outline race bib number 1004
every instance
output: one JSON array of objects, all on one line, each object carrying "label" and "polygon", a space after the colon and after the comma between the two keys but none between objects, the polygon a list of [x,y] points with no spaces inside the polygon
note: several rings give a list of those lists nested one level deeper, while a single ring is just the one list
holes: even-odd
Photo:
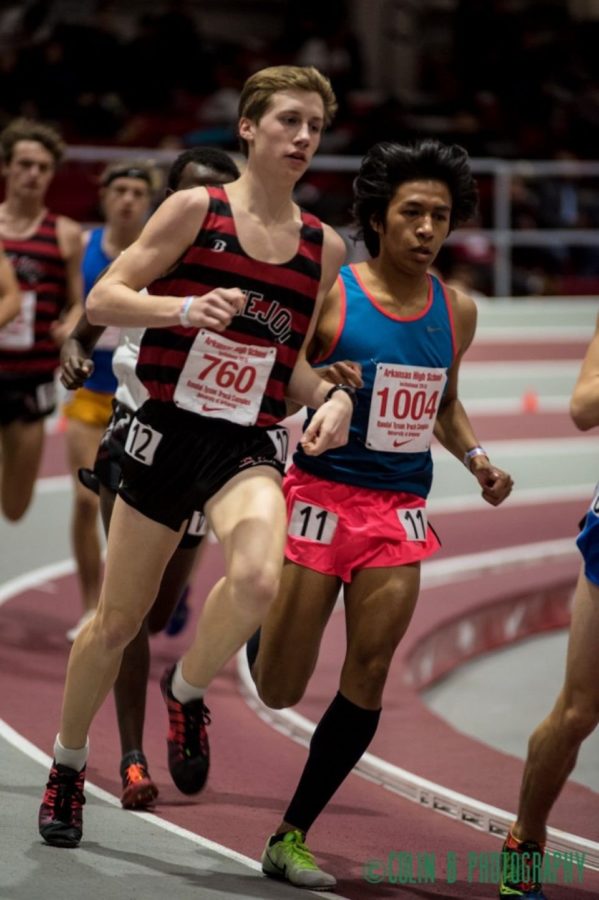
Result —
[{"label": "race bib number 1004", "polygon": [[227,419],[240,425],[253,425],[257,420],[268,379],[276,358],[276,348],[242,344],[221,336],[217,333],[201,329],[195,339],[178,381],[173,400],[179,407],[203,416]]},{"label": "race bib number 1004", "polygon": [[446,369],[378,363],[371,402],[366,444],[369,449],[389,452],[404,453],[423,452],[429,449],[440,402],[447,379]]}]

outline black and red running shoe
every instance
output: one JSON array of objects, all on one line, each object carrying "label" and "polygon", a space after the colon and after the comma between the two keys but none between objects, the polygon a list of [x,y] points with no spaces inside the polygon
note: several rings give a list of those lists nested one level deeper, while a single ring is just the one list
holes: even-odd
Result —
[{"label": "black and red running shoe", "polygon": [[171,690],[172,679],[175,667],[165,670],[161,680],[161,690],[167,706],[169,719],[169,730],[167,738],[169,771],[176,786],[181,792],[188,795],[198,793],[204,786],[208,776],[210,757],[209,744],[206,726],[211,722],[209,710],[201,699],[195,700],[183,704],[174,697]]},{"label": "black and red running shoe", "polygon": [[122,758],[120,769],[123,788],[121,796],[121,804],[124,809],[146,809],[152,806],[158,795],[159,791],[149,774],[147,762],[144,754],[140,751],[131,751]]},{"label": "black and red running shoe", "polygon": [[39,813],[39,832],[43,839],[53,846],[70,848],[78,846],[82,836],[82,808],[86,801],[83,791],[85,776],[85,766],[81,771],[53,762]]}]

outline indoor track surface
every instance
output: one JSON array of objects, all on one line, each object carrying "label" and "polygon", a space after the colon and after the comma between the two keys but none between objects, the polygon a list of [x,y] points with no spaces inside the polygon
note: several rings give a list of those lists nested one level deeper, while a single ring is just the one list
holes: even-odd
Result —
[{"label": "indoor track surface", "polygon": [[[563,672],[563,645],[530,636],[565,628],[579,561],[573,539],[599,472],[599,436],[577,432],[567,416],[568,398],[595,321],[593,303],[566,307],[482,303],[478,338],[462,366],[461,394],[479,436],[496,464],[512,472],[517,486],[501,509],[487,507],[465,469],[438,446],[430,518],[443,541],[443,550],[423,566],[423,589],[415,617],[393,663],[379,731],[358,771],[347,780],[311,832],[309,842],[321,865],[339,878],[336,896],[353,900],[497,897],[492,871],[502,832],[514,815],[528,734],[546,713],[554,695],[528,690],[527,664],[546,667]],[[0,521],[0,803],[0,900],[234,900],[318,896],[263,877],[258,862],[266,838],[276,827],[304,763],[309,732],[335,694],[345,638],[342,607],[335,612],[326,633],[318,666],[304,701],[293,711],[268,712],[253,696],[242,657],[232,662],[210,689],[212,767],[208,786],[199,797],[181,796],[170,781],[166,765],[166,714],[157,683],[163,670],[188,646],[192,625],[176,638],[161,635],[154,639],[144,748],[161,793],[152,814],[125,812],[120,807],[119,752],[113,704],[108,700],[93,725],[82,845],[76,851],[46,847],[38,836],[36,818],[57,726],[68,650],[65,632],[81,614],[68,539],[70,488],[60,427],[48,434],[41,478],[31,510],[16,527]],[[584,785],[574,772],[553,812],[550,847],[569,854],[547,889],[549,900],[587,900],[599,896],[599,742],[595,735],[584,749]],[[508,681],[500,703],[492,691],[503,678],[501,665],[478,677],[477,657],[518,646],[519,678]],[[448,695],[428,708],[421,693],[467,661],[473,678],[463,701],[447,681]],[[218,546],[209,541],[191,593],[195,611],[223,568]],[[496,748],[486,718],[509,742]],[[459,709],[458,731],[452,722],[451,705]]]}]

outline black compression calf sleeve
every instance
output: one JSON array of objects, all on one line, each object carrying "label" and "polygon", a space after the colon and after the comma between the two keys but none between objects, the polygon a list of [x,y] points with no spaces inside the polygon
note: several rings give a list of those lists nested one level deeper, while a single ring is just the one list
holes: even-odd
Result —
[{"label": "black compression calf sleeve", "polygon": [[322,717],[311,739],[308,759],[293,798],[283,819],[304,832],[308,830],[368,747],[377,729],[381,710],[369,710],[359,707],[338,693]]}]

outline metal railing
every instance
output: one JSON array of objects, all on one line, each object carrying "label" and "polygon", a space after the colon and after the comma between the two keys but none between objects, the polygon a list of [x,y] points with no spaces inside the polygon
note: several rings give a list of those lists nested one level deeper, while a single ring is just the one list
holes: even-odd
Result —
[{"label": "metal railing", "polygon": [[[527,180],[557,178],[598,179],[596,188],[599,206],[599,162],[568,160],[544,161],[508,161],[495,158],[473,158],[471,162],[474,175],[490,175],[493,179],[492,228],[470,228],[465,232],[456,231],[448,238],[447,245],[459,245],[465,242],[464,236],[485,238],[493,248],[493,296],[498,297],[510,297],[512,282],[512,250],[516,247],[544,247],[589,246],[599,248],[599,229],[567,228],[515,229],[511,228],[512,214],[512,180],[517,177]],[[110,161],[118,159],[148,157],[158,164],[169,165],[180,151],[139,148],[70,146],[67,151],[67,160],[93,163]],[[312,161],[311,171],[356,173],[362,157],[321,154]]]}]

